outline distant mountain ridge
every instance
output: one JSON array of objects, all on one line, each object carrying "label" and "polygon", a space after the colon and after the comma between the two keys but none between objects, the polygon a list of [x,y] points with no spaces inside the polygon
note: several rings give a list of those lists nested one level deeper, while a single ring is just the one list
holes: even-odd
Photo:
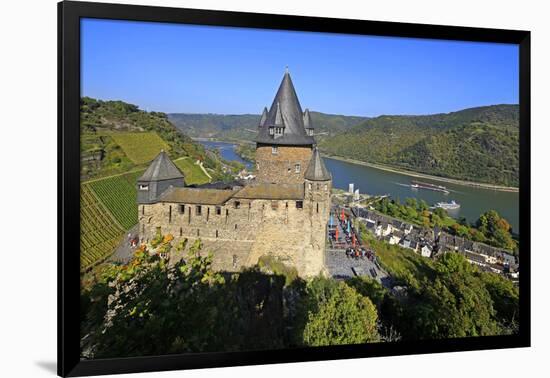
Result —
[{"label": "distant mountain ridge", "polygon": [[369,119],[337,135],[322,140],[319,144],[322,151],[329,154],[367,162],[384,164],[437,176],[509,186],[519,186],[519,105],[493,105],[466,109],[452,113],[416,116],[381,116]]},{"label": "distant mountain ridge", "polygon": [[[248,130],[256,130],[258,126],[260,118],[260,114],[227,115],[216,114],[170,113],[167,119],[185,134],[197,138],[213,138],[223,140],[246,140],[251,141],[256,137],[256,133]],[[335,135],[344,131],[366,120],[367,117],[335,115],[311,111],[311,116],[316,129],[315,133],[327,133],[330,135]],[[324,139],[324,135],[319,139]]]},{"label": "distant mountain ridge", "polygon": [[[443,177],[515,187],[519,185],[519,105],[501,104],[464,109],[456,112],[427,115],[383,115],[373,118],[327,114],[318,112],[311,112],[317,138],[320,149],[326,154],[373,163],[377,163]],[[260,114],[233,115],[169,113],[167,118],[182,132],[192,137],[213,138],[223,140],[241,140],[252,141],[255,137]]]}]

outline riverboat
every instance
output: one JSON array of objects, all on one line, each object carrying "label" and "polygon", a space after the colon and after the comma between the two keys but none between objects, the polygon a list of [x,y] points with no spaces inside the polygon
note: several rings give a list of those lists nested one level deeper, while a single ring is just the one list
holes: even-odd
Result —
[{"label": "riverboat", "polygon": [[442,192],[446,194],[450,193],[449,192],[445,186],[437,185],[414,180],[412,181],[411,182],[411,188],[419,189],[425,189]]},{"label": "riverboat", "polygon": [[436,209],[438,207],[447,210],[454,210],[460,208],[460,204],[459,204],[453,200],[450,202],[439,202],[435,204]]}]

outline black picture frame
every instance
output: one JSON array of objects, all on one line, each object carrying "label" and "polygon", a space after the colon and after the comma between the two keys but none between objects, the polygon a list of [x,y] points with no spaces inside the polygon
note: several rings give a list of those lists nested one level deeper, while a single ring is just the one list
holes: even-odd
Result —
[{"label": "black picture frame", "polygon": [[[341,359],[505,348],[526,347],[530,346],[530,153],[530,31],[524,31],[340,19],[160,7],[64,1],[58,4],[58,375],[63,376],[74,376],[159,371],[183,369]],[[490,336],[452,339],[307,348],[284,350],[237,352],[227,353],[200,353],[81,361],[79,355],[79,242],[80,224],[79,215],[80,171],[79,146],[79,112],[80,86],[80,18],[116,19],[269,29],[420,38],[517,44],[519,48],[520,83],[519,87],[520,111],[520,221],[522,232],[521,250],[520,325],[518,334],[510,336]]]}]

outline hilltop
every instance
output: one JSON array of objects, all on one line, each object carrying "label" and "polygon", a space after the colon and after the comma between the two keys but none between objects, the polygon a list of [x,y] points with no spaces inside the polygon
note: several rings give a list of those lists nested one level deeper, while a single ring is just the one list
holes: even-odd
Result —
[{"label": "hilltop", "polygon": [[393,116],[385,115],[368,119],[345,131],[320,141],[319,145],[323,152],[332,155],[372,163],[382,164],[437,176],[508,186],[519,186],[519,107],[515,105],[494,105],[467,109],[451,113],[416,116]]},{"label": "hilltop", "polygon": [[[372,118],[311,112],[316,134],[323,133],[316,137],[321,151],[326,154],[369,163],[380,164],[435,176],[495,185],[515,187],[519,186],[519,106],[506,104],[470,108],[454,112],[429,115],[384,115]],[[220,140],[252,141],[256,135],[253,131],[257,129],[260,116],[255,114],[233,115],[173,113],[167,115],[169,121],[185,134],[197,138],[212,138]]]}]

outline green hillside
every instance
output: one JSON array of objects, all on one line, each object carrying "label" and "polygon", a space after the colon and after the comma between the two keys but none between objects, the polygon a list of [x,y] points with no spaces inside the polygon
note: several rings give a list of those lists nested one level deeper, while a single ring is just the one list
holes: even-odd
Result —
[{"label": "green hillside", "polygon": [[[198,114],[174,113],[168,115],[168,119],[179,129],[186,134],[192,137],[207,138],[213,138],[221,140],[253,140],[257,134],[248,130],[256,131],[260,118],[260,114],[227,115],[213,114]],[[342,132],[359,123],[367,119],[363,117],[336,115],[327,114],[316,112],[310,112],[312,120],[316,128],[316,133],[326,132],[332,135]]]},{"label": "green hillside", "polygon": [[116,143],[120,146],[128,158],[135,164],[143,164],[152,161],[158,154],[160,150],[170,151],[170,146],[154,132],[122,132],[118,133],[113,133],[112,137]]},{"label": "green hillside", "polygon": [[151,160],[163,149],[169,153],[183,173],[187,184],[205,184],[211,180],[195,162],[200,159],[215,178],[223,177],[221,171],[222,163],[215,155],[207,153],[201,145],[194,142],[175,128],[163,113],[141,111],[136,106],[119,101],[102,101],[85,97],[81,101],[81,243],[80,251],[81,261],[81,270],[84,271],[109,257],[128,231],[138,222],[136,195],[136,180],[144,171]]},{"label": "green hillside", "polygon": [[181,133],[168,119],[166,114],[158,112],[148,112],[140,110],[137,106],[120,101],[105,101],[84,97],[81,100],[80,128],[81,132],[81,179],[87,179],[123,173],[135,168],[145,168],[150,161],[163,149],[167,150],[172,159],[188,156],[195,160],[199,159],[204,161],[205,166],[215,171],[221,171],[221,162],[212,158],[201,145],[195,142],[189,137]]},{"label": "green hillside", "polygon": [[380,163],[438,176],[510,186],[517,186],[519,182],[519,109],[517,105],[495,105],[468,109],[452,113],[421,116],[382,116],[369,119],[340,134],[320,141],[320,147],[324,153],[374,163]]}]

